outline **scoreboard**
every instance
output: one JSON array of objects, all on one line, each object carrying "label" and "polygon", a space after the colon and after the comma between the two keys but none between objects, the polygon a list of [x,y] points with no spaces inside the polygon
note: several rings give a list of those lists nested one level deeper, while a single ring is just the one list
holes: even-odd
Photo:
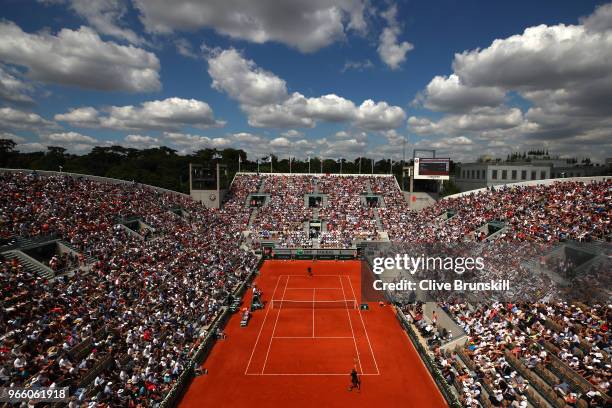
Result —
[{"label": "scoreboard", "polygon": [[446,180],[449,180],[450,170],[450,158],[414,158],[414,179]]}]

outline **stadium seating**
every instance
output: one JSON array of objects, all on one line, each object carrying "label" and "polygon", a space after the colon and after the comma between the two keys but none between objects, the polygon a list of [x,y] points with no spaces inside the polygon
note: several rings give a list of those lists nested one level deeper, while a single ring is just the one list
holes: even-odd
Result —
[{"label": "stadium seating", "polygon": [[[418,213],[410,210],[393,177],[301,176],[240,174],[235,178],[221,210],[208,209],[184,195],[166,193],[135,183],[108,183],[62,176],[43,177],[30,173],[7,173],[0,175],[0,238],[7,242],[57,235],[82,256],[51,259],[49,265],[56,276],[41,276],[16,259],[0,259],[3,310],[0,315],[0,386],[71,386],[86,401],[100,401],[112,406],[149,405],[164,398],[190,361],[207,326],[221,313],[225,297],[256,267],[257,259],[244,240],[250,230],[253,245],[264,239],[276,239],[279,246],[349,248],[358,240],[379,240],[385,231],[396,245],[483,239],[476,231],[491,220],[507,225],[495,241],[479,246],[482,256],[495,257],[497,268],[489,272],[491,278],[512,274],[528,278],[530,273],[519,261],[558,241],[573,239],[581,241],[610,240],[611,182],[585,183],[567,182],[544,186],[504,188],[442,201]],[[436,360],[448,383],[456,387],[465,406],[523,405],[545,399],[550,406],[597,406],[610,398],[611,305],[581,305],[549,302],[553,295],[546,277],[537,277],[521,290],[533,302],[516,304],[506,302],[475,306],[449,301],[443,305],[470,337],[467,346],[450,353],[436,352]],[[315,240],[308,236],[304,223],[319,218],[326,226]],[[135,219],[151,228],[151,235],[132,234],[124,224]],[[269,195],[269,201],[259,208],[250,208],[247,198],[256,192]],[[308,207],[305,195],[322,194],[327,198],[317,207]],[[362,198],[369,193],[382,197],[383,206],[367,206]],[[440,215],[450,212],[454,215],[441,222]],[[596,272],[587,279],[599,279]]]},{"label": "stadium seating", "polygon": [[[595,305],[591,307],[554,303],[495,304],[473,307],[468,304],[449,303],[444,305],[468,335],[468,342],[465,347],[457,349],[457,356],[482,384],[489,382],[494,398],[491,402],[496,406],[504,402],[509,405],[514,401],[520,401],[522,396],[533,404],[536,400],[543,399],[553,406],[565,407],[569,400],[576,400],[573,406],[603,406],[608,399],[611,375],[609,353],[610,349],[608,321],[610,306]],[[474,389],[464,384],[458,388],[464,400],[483,397],[478,393],[474,395]],[[449,371],[449,358],[438,353],[438,364]],[[458,373],[454,372],[447,380],[452,383]],[[579,348],[585,348],[586,353]]]},{"label": "stadium seating", "polygon": [[[33,236],[56,232],[77,249],[95,257],[96,262],[71,274],[59,275],[50,281],[31,274],[15,261],[1,263],[3,312],[0,317],[2,361],[0,384],[4,386],[70,386],[85,393],[83,400],[95,400],[115,406],[124,406],[126,395],[134,403],[150,404],[163,398],[188,363],[199,342],[200,334],[219,312],[227,292],[240,283],[255,266],[256,257],[238,247],[245,220],[230,207],[218,212],[209,210],[183,196],[160,193],[153,189],[135,184],[110,184],[66,177],[40,177],[29,174],[5,174],[1,176],[2,235]],[[148,241],[129,234],[115,220],[138,215],[160,233]],[[189,215],[186,220],[170,210],[180,207]]]}]

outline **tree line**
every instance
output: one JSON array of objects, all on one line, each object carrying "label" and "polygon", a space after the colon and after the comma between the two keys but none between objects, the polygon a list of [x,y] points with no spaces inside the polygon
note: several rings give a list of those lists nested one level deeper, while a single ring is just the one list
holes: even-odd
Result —
[{"label": "tree line", "polygon": [[[9,139],[0,139],[0,167],[71,172],[127,180],[132,180],[142,183],[182,192],[189,193],[189,163],[212,165],[217,162],[226,166],[230,181],[238,170],[243,171],[268,173],[271,169],[276,173],[308,173],[331,173],[394,174],[401,184],[403,162],[398,162],[387,159],[378,160],[365,157],[356,158],[352,160],[312,157],[310,162],[306,159],[289,158],[272,155],[265,157],[249,157],[244,150],[229,148],[220,150],[207,148],[185,155],[178,154],[176,150],[164,146],[155,148],[141,149],[119,146],[96,146],[88,153],[80,155],[69,153],[64,147],[48,146],[46,151],[32,152],[21,152],[17,150],[15,142]],[[407,161],[406,165],[412,164]]]}]

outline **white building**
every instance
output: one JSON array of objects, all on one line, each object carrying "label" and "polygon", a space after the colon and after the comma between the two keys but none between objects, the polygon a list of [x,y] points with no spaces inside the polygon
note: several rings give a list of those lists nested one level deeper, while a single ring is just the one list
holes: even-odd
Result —
[{"label": "white building", "polygon": [[461,191],[465,191],[498,185],[525,181],[555,178],[586,177],[602,175],[606,175],[608,167],[598,165],[592,166],[568,165],[565,161],[555,160],[536,160],[532,162],[479,163],[473,163],[457,164],[458,169],[455,177],[453,181]]}]

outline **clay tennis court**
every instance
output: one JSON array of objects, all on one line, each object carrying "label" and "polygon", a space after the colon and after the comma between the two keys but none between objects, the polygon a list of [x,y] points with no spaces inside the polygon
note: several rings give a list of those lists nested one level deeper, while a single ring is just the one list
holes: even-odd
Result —
[{"label": "clay tennis court", "polygon": [[[265,407],[342,407],[346,406],[427,407],[445,407],[446,403],[408,338],[399,325],[391,307],[381,307],[373,302],[368,311],[359,311],[360,295],[360,261],[266,261],[255,283],[262,291],[266,308],[254,313],[247,328],[240,327],[240,314],[233,315],[226,328],[227,339],[218,341],[203,366],[210,373],[195,378],[182,401],[181,407],[219,406],[240,407],[250,406]],[[362,392],[346,390],[350,382],[349,373],[353,367],[361,374]],[[243,305],[250,305],[250,290]],[[308,265],[312,268],[313,277],[307,275]]]}]

